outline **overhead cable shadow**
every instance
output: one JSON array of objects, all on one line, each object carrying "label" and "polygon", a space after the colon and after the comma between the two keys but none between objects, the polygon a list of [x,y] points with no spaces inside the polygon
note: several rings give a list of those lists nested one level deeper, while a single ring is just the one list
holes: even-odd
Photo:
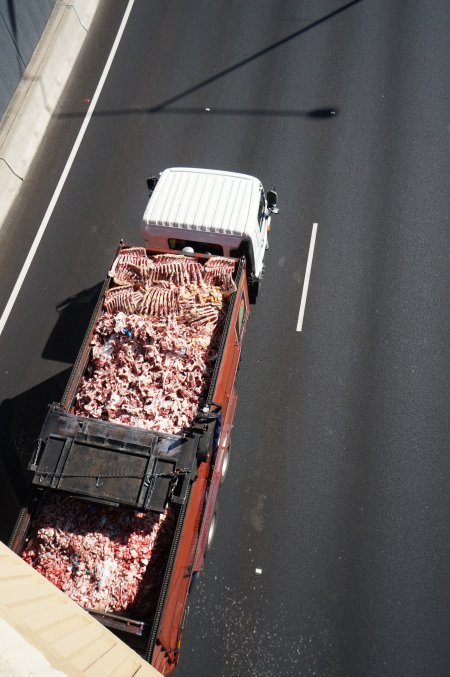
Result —
[{"label": "overhead cable shadow", "polygon": [[[94,111],[94,117],[128,114],[153,114],[163,112],[187,113],[192,112],[199,112],[199,109],[173,109],[168,107],[195,92],[207,86],[254,61],[324,23],[359,3],[363,0],[353,0],[339,8],[280,40],[248,57],[224,69],[218,73],[179,93],[154,106],[108,111]],[[259,114],[267,115],[304,116],[317,118],[326,116],[315,115],[307,111],[260,111]],[[225,109],[222,114],[250,114],[255,115],[259,112],[234,110],[229,111]],[[78,117],[85,114],[75,113],[66,113],[58,116],[60,118]]]},{"label": "overhead cable shadow", "polygon": [[[174,115],[191,115],[206,114],[212,116],[261,116],[287,118],[295,118],[302,117],[316,119],[327,119],[337,115],[339,110],[335,107],[326,107],[309,110],[281,110],[259,109],[213,108],[187,107],[172,107],[156,111],[152,111],[145,107],[135,107],[137,108],[118,109],[111,111],[101,111],[97,113],[98,116],[107,117],[111,117],[123,115],[155,115],[159,113]],[[64,114],[60,117],[69,117],[79,115],[77,114]]]},{"label": "overhead cable shadow", "polygon": [[284,45],[325,22],[362,1],[363,0],[352,0],[352,1],[332,12],[280,40],[233,65],[212,76],[174,96],[155,106],[149,109],[149,113],[157,112],[191,94],[237,70],[276,49]]},{"label": "overhead cable shadow", "polygon": [[56,307],[59,317],[46,344],[42,353],[42,358],[73,364],[77,356],[87,327],[97,302],[103,283],[101,282],[92,287],[85,289],[69,298],[62,301]]}]

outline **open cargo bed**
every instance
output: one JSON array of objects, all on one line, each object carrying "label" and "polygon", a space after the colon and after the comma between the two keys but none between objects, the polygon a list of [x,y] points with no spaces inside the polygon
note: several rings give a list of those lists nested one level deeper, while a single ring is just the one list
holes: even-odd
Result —
[{"label": "open cargo bed", "polygon": [[[144,255],[152,262],[160,254],[139,248],[140,261],[132,260],[131,271],[138,276],[131,284],[118,263],[122,254],[138,250],[121,245],[110,274],[106,279],[96,308],[61,403],[50,407],[30,468],[33,472],[34,496],[17,524],[11,542],[14,549],[40,571],[50,562],[49,572],[41,571],[60,588],[64,577],[67,593],[111,628],[117,632],[149,659],[153,649],[177,551],[190,494],[200,464],[209,457],[213,444],[215,423],[220,416],[220,407],[213,403],[223,356],[245,263],[228,259],[226,274],[210,265],[209,281],[220,290],[223,301],[208,342],[201,337],[200,345],[209,356],[195,411],[187,424],[173,433],[132,425],[109,419],[110,413],[101,408],[98,418],[79,414],[80,387],[96,378],[95,349],[102,365],[124,346],[128,349],[134,341],[128,318],[139,316],[137,305],[127,314],[119,304],[132,302],[123,295],[114,308],[121,317],[122,334],[112,322],[112,332],[99,336],[97,329],[107,315],[113,315],[111,305],[105,309],[105,300],[121,294],[125,288],[140,298],[148,312],[157,312],[155,322],[162,324],[175,313],[165,293],[186,285],[202,286],[200,277],[183,285],[178,268],[171,265],[178,255],[158,259],[168,263],[169,284],[155,287],[165,290],[155,305],[149,304]],[[219,305],[200,290],[194,300],[176,300],[177,313],[190,326],[210,322],[211,314],[196,314],[196,306]],[[178,367],[186,367],[185,354],[189,359],[189,345],[184,354],[176,343],[166,344],[168,353],[175,354]],[[133,353],[136,365],[144,363],[149,355],[138,346]],[[103,593],[116,581],[117,605]],[[239,313],[236,327],[236,336],[239,344],[245,316]],[[211,260],[206,257],[197,257],[195,274]],[[156,340],[144,325],[143,334],[151,339],[144,348],[155,345]],[[102,567],[97,561],[95,552],[104,556]],[[132,594],[125,581],[134,579]],[[111,336],[116,343],[111,352]],[[142,315],[151,326],[152,320]],[[98,353],[106,345],[109,350]],[[52,578],[52,557],[55,564]]]},{"label": "open cargo bed", "polygon": [[[243,264],[226,258],[228,269],[226,276],[213,267],[217,257],[199,257],[202,262],[179,255],[152,255],[142,248],[128,248],[121,245],[105,283],[61,403],[50,406],[30,468],[34,473],[34,484],[137,509],[163,511],[168,501],[184,502],[189,482],[194,479],[196,466],[211,444],[214,425],[221,411],[214,403],[214,393],[236,297],[235,290],[243,271]],[[134,294],[140,288],[143,299],[154,283],[171,284],[184,298],[175,311],[165,308],[154,315],[123,312],[129,301],[124,299],[123,293]],[[155,399],[168,418],[182,406],[186,408],[190,397],[192,414],[185,427],[172,434],[158,430],[159,419],[154,414]],[[162,262],[163,275],[156,267],[157,280],[148,282],[145,272],[145,260]],[[121,392],[114,392],[113,388],[139,391],[135,399],[142,407],[139,412],[134,401],[131,406]],[[115,303],[116,313],[105,305],[116,290],[122,297]],[[206,284],[200,277],[209,265],[213,271]],[[203,313],[212,305],[217,309],[212,320]],[[178,262],[188,263],[181,279]],[[98,394],[104,401],[89,407]],[[115,383],[115,373],[123,377],[123,382]],[[122,424],[124,418],[141,425]],[[80,411],[93,412],[95,417],[84,416]],[[213,296],[222,300],[213,304],[208,300]],[[117,398],[122,397],[120,405],[114,407]],[[176,327],[187,328],[184,334]],[[194,263],[196,273],[190,273]],[[174,382],[169,382],[168,371]],[[166,291],[164,286],[155,289]]]}]

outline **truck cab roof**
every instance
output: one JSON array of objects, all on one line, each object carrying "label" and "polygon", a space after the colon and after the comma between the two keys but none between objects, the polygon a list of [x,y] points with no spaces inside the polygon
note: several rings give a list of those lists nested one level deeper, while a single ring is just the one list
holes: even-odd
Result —
[{"label": "truck cab roof", "polygon": [[176,229],[224,234],[241,238],[251,237],[255,224],[263,189],[260,181],[256,178],[245,174],[209,169],[174,167],[163,171],[151,196],[144,214],[142,230],[145,238],[146,228],[155,225]]}]

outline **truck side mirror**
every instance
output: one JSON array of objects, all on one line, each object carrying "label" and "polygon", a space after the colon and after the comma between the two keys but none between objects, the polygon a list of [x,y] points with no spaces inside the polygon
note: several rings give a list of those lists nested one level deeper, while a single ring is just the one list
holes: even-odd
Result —
[{"label": "truck side mirror", "polygon": [[267,204],[269,211],[270,211],[275,214],[279,214],[279,209],[277,205],[277,193],[273,187],[272,189],[268,190],[267,193]]}]

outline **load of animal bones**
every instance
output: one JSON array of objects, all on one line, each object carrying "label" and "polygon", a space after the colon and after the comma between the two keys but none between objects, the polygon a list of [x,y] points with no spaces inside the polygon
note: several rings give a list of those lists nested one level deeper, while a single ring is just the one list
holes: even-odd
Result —
[{"label": "load of animal bones", "polygon": [[138,512],[125,508],[116,508],[93,503],[51,492],[40,505],[39,528],[31,532],[28,542],[22,554],[23,559],[73,600],[85,608],[101,612],[117,613],[127,611],[137,619],[148,617],[155,607],[158,599],[175,525],[175,514],[167,509],[164,514]]},{"label": "load of animal bones", "polygon": [[236,260],[212,256],[203,263],[196,258],[180,255],[164,254],[149,256],[143,247],[123,249],[116,259],[110,272],[114,283],[105,294],[102,314],[94,331],[90,361],[76,395],[75,414],[170,433],[180,433],[188,427],[204,402],[215,362],[229,296],[236,288],[233,278]]}]

